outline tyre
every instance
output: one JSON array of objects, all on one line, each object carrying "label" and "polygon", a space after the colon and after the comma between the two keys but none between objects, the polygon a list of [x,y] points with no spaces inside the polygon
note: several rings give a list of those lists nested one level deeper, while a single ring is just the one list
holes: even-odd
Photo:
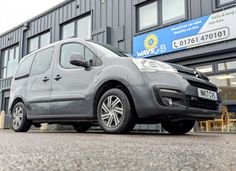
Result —
[{"label": "tyre", "polygon": [[183,120],[185,121],[178,121],[174,122],[170,121],[165,121],[162,123],[162,127],[168,132],[171,134],[176,135],[182,135],[188,132],[194,127],[195,121],[187,120]]},{"label": "tyre", "polygon": [[32,124],[30,120],[27,119],[27,115],[25,106],[22,102],[18,102],[20,103],[17,103],[14,107],[12,111],[12,129],[16,132],[27,132],[30,128]]},{"label": "tyre", "polygon": [[80,133],[83,133],[89,130],[92,125],[90,124],[92,123],[77,123],[79,124],[74,124],[73,126],[76,131]]},{"label": "tyre", "polygon": [[119,89],[113,88],[104,93],[102,97],[100,99],[97,108],[97,114],[98,122],[100,126],[104,131],[106,133],[112,133],[116,134],[123,133],[127,133],[132,130],[135,124],[135,119],[133,113],[132,115],[131,105],[128,98],[125,93],[121,90]]}]

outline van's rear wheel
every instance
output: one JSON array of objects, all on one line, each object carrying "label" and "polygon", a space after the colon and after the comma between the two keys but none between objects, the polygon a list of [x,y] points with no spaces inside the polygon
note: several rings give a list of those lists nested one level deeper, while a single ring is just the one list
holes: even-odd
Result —
[{"label": "van's rear wheel", "polygon": [[128,98],[125,93],[121,90],[119,89],[113,88],[104,93],[102,97],[100,99],[97,108],[97,114],[98,122],[101,128],[107,133],[126,133],[133,129],[133,128],[135,124],[134,120],[134,116],[131,111],[131,106]]},{"label": "van's rear wheel", "polygon": [[27,132],[30,128],[32,124],[32,122],[31,121],[27,119],[27,115],[25,106],[22,102],[18,102],[20,103],[17,103],[14,107],[12,111],[12,129],[16,132]]},{"label": "van's rear wheel", "polygon": [[162,122],[162,126],[165,130],[171,134],[176,135],[180,135],[184,134],[188,132],[194,127],[195,121],[189,120],[185,120],[181,121],[176,121],[174,122],[170,121],[166,121]]},{"label": "van's rear wheel", "polygon": [[81,133],[83,133],[89,130],[92,125],[90,124],[92,123],[76,123],[78,124],[73,124],[74,129],[78,132]]}]

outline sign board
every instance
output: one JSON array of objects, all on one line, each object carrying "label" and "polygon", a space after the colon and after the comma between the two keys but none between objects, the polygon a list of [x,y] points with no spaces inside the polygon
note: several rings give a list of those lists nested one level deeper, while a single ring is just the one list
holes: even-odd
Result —
[{"label": "sign board", "polygon": [[136,57],[142,57],[142,58],[161,55],[190,48],[206,45],[236,38],[236,7],[230,9],[215,13],[211,15],[192,20],[154,31],[149,32],[141,35],[135,36],[133,39],[133,55]]}]

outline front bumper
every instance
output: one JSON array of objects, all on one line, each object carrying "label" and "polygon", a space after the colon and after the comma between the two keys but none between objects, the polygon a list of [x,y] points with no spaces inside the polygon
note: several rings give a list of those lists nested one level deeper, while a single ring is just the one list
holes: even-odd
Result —
[{"label": "front bumper", "polygon": [[165,119],[180,119],[201,120],[214,119],[220,115],[221,99],[219,93],[217,93],[217,101],[208,100],[204,99],[198,97],[198,88],[202,88],[217,92],[217,87],[211,83],[207,81],[197,78],[189,76],[184,76],[180,74],[176,73],[164,72],[159,72],[157,73],[143,73],[145,84],[140,86],[136,86],[132,89],[134,89],[134,97],[133,97],[136,110],[137,113],[140,118],[154,118],[162,120]]}]

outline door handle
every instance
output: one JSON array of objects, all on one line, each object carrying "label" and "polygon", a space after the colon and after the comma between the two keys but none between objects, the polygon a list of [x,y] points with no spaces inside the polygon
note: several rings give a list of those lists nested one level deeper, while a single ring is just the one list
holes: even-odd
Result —
[{"label": "door handle", "polygon": [[49,78],[47,77],[43,77],[45,78],[41,81],[45,82],[49,81]]},{"label": "door handle", "polygon": [[57,75],[57,76],[53,78],[57,81],[59,81],[62,77],[60,75]]}]

